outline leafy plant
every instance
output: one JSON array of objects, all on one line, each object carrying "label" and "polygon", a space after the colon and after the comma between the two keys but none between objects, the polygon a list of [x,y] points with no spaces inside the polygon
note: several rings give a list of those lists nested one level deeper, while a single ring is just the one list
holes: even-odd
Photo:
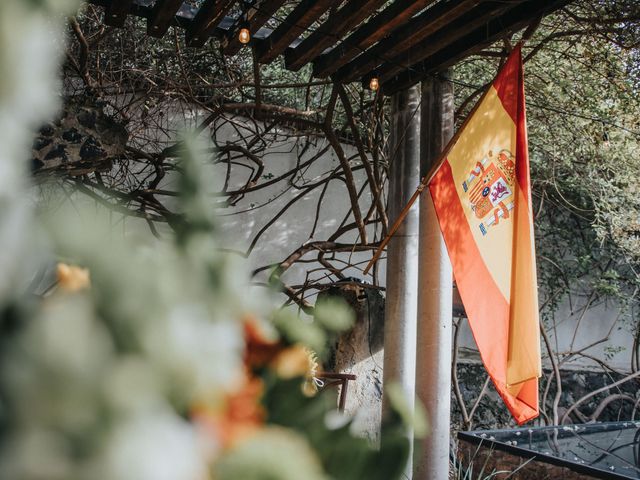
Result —
[{"label": "leafy plant", "polygon": [[[341,304],[318,305],[316,323],[308,323],[274,306],[274,293],[251,285],[243,262],[218,248],[217,231],[206,194],[207,176],[202,168],[198,146],[186,139],[177,155],[179,218],[174,219],[175,235],[163,242],[150,235],[115,236],[107,217],[78,206],[75,210],[45,211],[37,221],[27,198],[28,132],[52,112],[58,55],[45,26],[59,32],[60,24],[47,24],[47,14],[64,12],[62,2],[26,2],[10,0],[0,3],[0,24],[5,25],[7,12],[15,13],[12,42],[19,45],[32,43],[35,58],[21,58],[0,43],[0,69],[16,76],[0,80],[0,121],[13,135],[0,132],[1,166],[15,183],[0,179],[2,257],[9,282],[0,285],[0,477],[35,480],[75,479],[154,480],[199,479],[396,478],[410,451],[402,416],[393,414],[384,429],[383,447],[379,450],[349,433],[348,420],[335,425],[335,402],[312,387],[317,359],[311,348],[321,357],[331,335],[350,326],[352,312]],[[46,272],[57,259],[56,286],[34,295],[42,277],[25,283],[34,265]],[[36,73],[42,73],[35,85],[35,98],[21,98],[23,85]],[[9,244],[3,236],[13,226]],[[25,102],[32,110],[22,112]],[[36,62],[45,59],[46,69]],[[37,246],[28,240],[38,237]]]}]

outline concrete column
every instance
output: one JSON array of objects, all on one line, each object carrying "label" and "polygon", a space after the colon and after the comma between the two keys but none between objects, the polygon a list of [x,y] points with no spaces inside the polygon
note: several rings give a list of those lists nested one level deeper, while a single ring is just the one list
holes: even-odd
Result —
[{"label": "concrete column", "polygon": [[[447,480],[449,471],[450,421],[452,306],[452,270],[429,193],[426,189],[420,200],[419,230],[419,265],[417,346],[416,359],[416,392],[426,411],[430,428],[428,436],[414,451],[414,479],[419,480]],[[421,170],[423,175],[437,159],[453,134],[454,124],[453,86],[451,82],[439,79],[433,79],[422,82]]]},{"label": "concrete column", "polygon": [[[416,295],[417,289],[418,267],[416,260],[418,256],[418,231],[419,217],[418,202],[416,202],[387,247],[385,320],[384,329],[384,362],[383,385],[394,383],[400,384],[407,398],[413,403],[415,396],[415,362],[417,303]],[[420,180],[420,92],[419,85],[392,96],[390,154],[390,170],[388,204],[389,222],[393,223],[414,192]],[[405,472],[408,479],[412,476],[411,455]],[[413,440],[413,432],[407,432],[408,439]],[[387,410],[387,405],[383,401],[383,412]]]}]

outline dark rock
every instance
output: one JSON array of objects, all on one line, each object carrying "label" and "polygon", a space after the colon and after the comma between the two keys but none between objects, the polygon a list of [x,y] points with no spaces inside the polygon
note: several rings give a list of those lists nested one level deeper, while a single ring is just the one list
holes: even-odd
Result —
[{"label": "dark rock", "polygon": [[40,136],[35,138],[33,145],[33,149],[39,151],[51,144],[53,140],[51,138],[41,137]]},{"label": "dark rock", "polygon": [[44,160],[50,160],[59,158],[63,160],[63,161],[67,161],[68,159],[66,151],[66,144],[59,144],[50,150],[45,157]]},{"label": "dark rock", "polygon": [[67,130],[62,134],[62,138],[66,141],[73,144],[77,144],[81,142],[82,138],[82,136],[78,131],[76,128],[71,128]]},{"label": "dark rock", "polygon": [[32,171],[36,171],[43,167],[44,165],[44,163],[40,160],[36,158],[32,158],[31,161],[31,169]]},{"label": "dark rock", "polygon": [[128,138],[128,132],[123,125],[114,121],[110,117],[102,116],[97,119],[95,129],[102,141],[111,144],[117,144],[126,145]]},{"label": "dark rock", "polygon": [[96,114],[93,110],[83,109],[78,113],[77,118],[79,123],[86,128],[92,129],[95,127],[96,119]]},{"label": "dark rock", "polygon": [[117,157],[124,154],[128,136],[125,123],[118,120],[115,112],[106,113],[105,104],[97,99],[84,95],[76,97],[66,97],[63,111],[58,119],[48,123],[40,129],[32,147],[33,168],[53,173],[57,168],[65,175],[83,175],[96,171],[108,171],[113,166],[107,159]]},{"label": "dark rock", "polygon": [[54,126],[50,124],[49,124],[42,127],[39,132],[40,135],[50,137],[51,135],[52,137],[55,132]]},{"label": "dark rock", "polygon": [[102,147],[99,141],[92,137],[88,137],[85,141],[81,147],[80,152],[80,157],[82,161],[89,161],[101,159],[106,156],[106,151]]}]

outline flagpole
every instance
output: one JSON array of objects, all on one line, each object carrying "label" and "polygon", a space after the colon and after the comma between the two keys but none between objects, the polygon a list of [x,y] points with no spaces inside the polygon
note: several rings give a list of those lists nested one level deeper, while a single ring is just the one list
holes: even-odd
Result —
[{"label": "flagpole", "polygon": [[436,161],[421,180],[418,186],[390,229],[364,270],[363,275],[367,274],[371,268],[379,259],[387,245],[406,217],[415,202],[422,192],[428,185],[439,169],[446,160],[450,151],[456,143],[469,121],[477,110],[491,89],[492,83],[488,83],[481,97],[471,110],[460,127],[453,136],[444,149]]}]

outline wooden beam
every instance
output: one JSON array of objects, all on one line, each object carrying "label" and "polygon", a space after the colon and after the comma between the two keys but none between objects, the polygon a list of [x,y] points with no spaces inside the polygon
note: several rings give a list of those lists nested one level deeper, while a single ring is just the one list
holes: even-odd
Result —
[{"label": "wooden beam", "polygon": [[123,27],[127,14],[128,14],[134,0],[112,0],[109,5],[105,10],[105,16],[104,23],[111,26],[118,27]]},{"label": "wooden beam", "polygon": [[157,1],[153,8],[151,15],[147,23],[147,29],[148,35],[159,38],[163,36],[167,31],[180,7],[182,6],[184,0],[157,0]]},{"label": "wooden beam", "polygon": [[[252,36],[272,17],[282,5],[285,0],[262,0],[260,3],[250,8],[247,14],[250,32]],[[226,55],[234,55],[244,46],[239,42],[237,34],[237,25],[231,30],[229,35],[222,40],[223,53]]]},{"label": "wooden beam", "polygon": [[507,3],[503,1],[488,1],[481,4],[477,7],[472,9],[425,39],[419,44],[395,57],[388,62],[379,67],[375,73],[382,84],[408,67],[426,58],[462,37],[475,29],[487,23],[491,19],[517,7],[518,2]]},{"label": "wooden beam", "polygon": [[343,36],[358,25],[384,4],[387,0],[350,0],[344,6],[334,13],[316,30],[304,39],[296,48],[287,50],[285,55],[286,69],[296,71],[319,55],[326,49],[339,42]]},{"label": "wooden beam", "polygon": [[264,41],[257,44],[257,58],[260,63],[270,63],[280,54],[310,26],[315,21],[328,9],[338,1],[335,0],[302,0],[287,17]]},{"label": "wooden beam", "polygon": [[[127,14],[135,17],[149,19],[151,12],[151,8],[147,6],[138,4],[137,2],[132,2],[128,10]],[[101,7],[105,8],[105,19],[104,23],[106,24],[107,16],[107,12],[111,5],[111,0],[85,0],[89,3]]]},{"label": "wooden beam", "polygon": [[383,63],[390,61],[399,54],[413,47],[430,35],[462,15],[481,2],[481,0],[450,0],[435,4],[397,30],[391,35],[375,45],[351,62],[340,68],[332,77],[336,81],[344,83],[352,81],[370,72]]},{"label": "wooden beam", "polygon": [[206,42],[220,22],[225,16],[232,6],[235,0],[207,0],[201,5],[186,34],[186,42],[188,47],[202,47]]},{"label": "wooden beam", "polygon": [[454,64],[460,60],[485,48],[509,34],[526,27],[539,16],[546,15],[562,7],[572,0],[529,0],[502,15],[491,20],[482,26],[426,59],[397,75],[382,85],[382,90],[386,95],[390,95],[398,91],[409,87],[438,71],[442,70]]},{"label": "wooden beam", "polygon": [[405,24],[408,20],[435,0],[415,0],[408,2],[404,0],[396,0],[396,1],[359,28],[332,50],[319,56],[313,63],[313,76],[324,78],[332,73],[380,40],[386,37],[399,26]]}]

